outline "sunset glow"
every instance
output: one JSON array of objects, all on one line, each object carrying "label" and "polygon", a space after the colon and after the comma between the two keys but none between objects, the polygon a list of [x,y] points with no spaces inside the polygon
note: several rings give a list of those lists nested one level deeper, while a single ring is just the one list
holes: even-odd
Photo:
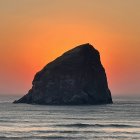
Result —
[{"label": "sunset glow", "polygon": [[97,49],[98,49],[101,55],[101,59],[106,71],[110,88],[112,92],[112,95],[130,95],[137,94],[140,90],[139,82],[140,80],[140,26],[140,0],[118,0],[114,1],[110,0],[68,0],[41,0],[1,0],[0,3],[0,76],[0,94],[26,94],[31,87],[31,84],[35,73],[43,68],[48,63],[66,51],[78,45],[85,43],[90,43]]}]

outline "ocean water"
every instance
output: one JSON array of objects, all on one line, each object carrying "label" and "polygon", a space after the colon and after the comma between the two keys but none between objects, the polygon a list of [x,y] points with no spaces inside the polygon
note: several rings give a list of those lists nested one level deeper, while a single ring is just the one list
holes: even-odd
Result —
[{"label": "ocean water", "polygon": [[140,140],[140,98],[113,98],[114,104],[107,105],[85,106],[43,106],[39,105],[17,104],[10,103],[17,98],[11,97],[0,97],[0,140],[74,140],[72,139],[79,140]]}]

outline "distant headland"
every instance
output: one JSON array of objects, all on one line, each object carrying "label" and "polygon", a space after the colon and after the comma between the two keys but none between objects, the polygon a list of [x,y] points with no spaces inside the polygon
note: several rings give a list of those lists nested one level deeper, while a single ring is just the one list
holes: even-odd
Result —
[{"label": "distant headland", "polygon": [[104,104],[108,104],[113,103],[112,100],[111,93],[108,87],[107,79],[106,74],[104,68],[101,63],[100,59],[100,55],[98,51],[91,45],[88,43],[76,47],[66,52],[61,56],[57,58],[53,61],[49,63],[40,71],[36,74],[32,83],[32,87],[29,91],[28,93],[18,100],[14,101],[14,103],[25,103],[32,104],[53,105],[87,105]]}]

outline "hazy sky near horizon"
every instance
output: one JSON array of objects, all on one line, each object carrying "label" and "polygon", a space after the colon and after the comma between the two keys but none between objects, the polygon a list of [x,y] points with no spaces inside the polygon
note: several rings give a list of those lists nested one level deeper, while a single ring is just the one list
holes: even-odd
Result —
[{"label": "hazy sky near horizon", "polygon": [[40,70],[49,62],[69,49],[81,44],[89,42],[97,49],[100,51],[102,62],[106,70],[110,89],[111,89],[112,95],[127,95],[140,94],[140,0],[0,0],[0,94],[26,94],[31,87],[31,84],[35,73]]}]

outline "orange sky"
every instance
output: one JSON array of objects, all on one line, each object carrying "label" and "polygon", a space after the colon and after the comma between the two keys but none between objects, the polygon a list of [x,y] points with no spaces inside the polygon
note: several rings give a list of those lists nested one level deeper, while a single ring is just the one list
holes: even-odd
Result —
[{"label": "orange sky", "polygon": [[140,0],[1,0],[0,3],[0,94],[25,94],[30,89],[34,74],[50,61],[54,59],[67,50],[83,43],[87,43],[88,42],[95,46],[100,52],[102,61],[107,73],[109,85],[113,95],[128,95],[139,94],[140,88],[140,22]]}]

